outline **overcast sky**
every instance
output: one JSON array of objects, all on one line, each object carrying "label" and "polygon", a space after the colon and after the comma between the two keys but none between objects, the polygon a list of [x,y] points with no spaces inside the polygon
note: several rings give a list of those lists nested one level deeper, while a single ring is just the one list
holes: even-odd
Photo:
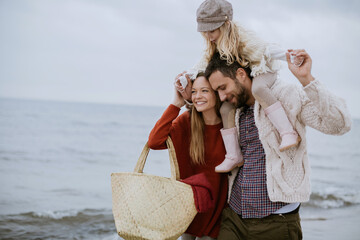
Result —
[{"label": "overcast sky", "polygon": [[[196,29],[196,10],[203,0],[17,0],[0,0],[0,97],[26,98],[142,105],[167,105],[172,101],[174,77],[180,72],[192,67],[201,58],[204,47],[203,39]],[[346,100],[353,117],[360,118],[360,81],[359,77],[360,61],[360,1],[302,0],[255,0],[249,1],[233,0],[234,20],[245,27],[254,31],[262,38],[269,42],[277,43],[285,48],[305,48],[313,58],[313,75],[320,80],[332,91]],[[291,76],[284,63],[280,78],[295,83],[296,79]]]}]

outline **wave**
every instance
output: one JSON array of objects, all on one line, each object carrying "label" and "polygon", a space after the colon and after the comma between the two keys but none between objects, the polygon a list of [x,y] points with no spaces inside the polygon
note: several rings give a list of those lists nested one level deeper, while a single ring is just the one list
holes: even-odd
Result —
[{"label": "wave", "polygon": [[89,219],[95,217],[104,217],[112,214],[112,211],[109,209],[84,209],[80,210],[70,209],[68,210],[61,210],[55,211],[47,210],[49,211],[29,212],[16,214],[0,215],[0,221],[8,219],[33,219],[34,221],[42,219],[46,219],[47,221],[68,220],[72,221],[77,220],[84,220]]},{"label": "wave", "polygon": [[35,212],[30,212],[22,215],[25,215],[36,218],[44,218],[57,220],[67,218],[71,218],[76,217],[79,215],[79,211],[75,210],[70,210],[66,211],[53,211]]},{"label": "wave", "polygon": [[348,192],[344,194],[340,193],[323,193],[315,192],[311,194],[310,201],[302,205],[307,206],[322,208],[335,208],[346,207],[360,204],[360,193],[350,193]]},{"label": "wave", "polygon": [[112,212],[108,209],[84,209],[82,210],[47,211],[35,212],[31,212],[9,215],[0,215],[0,239],[99,239],[110,240],[121,239],[117,237]]}]

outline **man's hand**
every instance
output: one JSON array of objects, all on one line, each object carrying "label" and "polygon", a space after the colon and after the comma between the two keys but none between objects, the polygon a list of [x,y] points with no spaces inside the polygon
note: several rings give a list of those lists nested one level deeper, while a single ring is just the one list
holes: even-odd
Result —
[{"label": "man's hand", "polygon": [[[308,54],[305,50],[301,49],[294,50],[290,49],[286,55],[288,66],[289,69],[300,82],[303,86],[307,86],[310,82],[314,80],[314,78],[311,73],[312,61],[311,57]],[[303,63],[299,66],[294,65],[290,60],[290,53],[294,56],[298,58],[304,58],[304,59]]]}]

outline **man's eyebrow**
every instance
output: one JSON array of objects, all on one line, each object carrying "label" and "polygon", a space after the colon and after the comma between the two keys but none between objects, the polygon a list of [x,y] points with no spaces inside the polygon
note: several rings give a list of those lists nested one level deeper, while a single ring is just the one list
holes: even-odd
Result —
[{"label": "man's eyebrow", "polygon": [[224,87],[226,85],[224,84],[220,85],[214,90],[217,91],[219,90],[217,89]]}]

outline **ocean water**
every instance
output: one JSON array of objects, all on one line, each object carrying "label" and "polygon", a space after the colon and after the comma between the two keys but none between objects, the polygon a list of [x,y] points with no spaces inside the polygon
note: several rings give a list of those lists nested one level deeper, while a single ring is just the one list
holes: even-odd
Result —
[{"label": "ocean water", "polygon": [[[111,172],[131,172],[134,167],[151,129],[166,107],[145,107],[117,105],[6,99],[0,99],[0,239],[118,239],[111,211],[111,197],[110,176]],[[344,136],[330,136],[308,129],[308,151],[312,169],[312,193],[310,202],[302,204],[301,213],[304,239],[337,239],[340,235],[344,239],[357,239],[360,233],[358,225],[360,218],[360,120],[353,119],[353,129]],[[167,151],[150,151],[145,172],[162,176],[170,176]]]}]

